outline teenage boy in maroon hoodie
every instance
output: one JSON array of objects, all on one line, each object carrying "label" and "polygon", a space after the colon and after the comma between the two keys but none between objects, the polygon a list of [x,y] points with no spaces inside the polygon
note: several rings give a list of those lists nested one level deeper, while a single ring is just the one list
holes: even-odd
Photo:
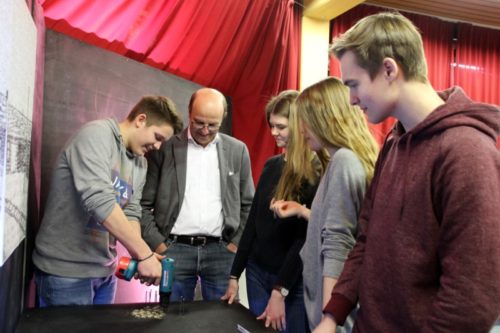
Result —
[{"label": "teenage boy in maroon hoodie", "polygon": [[359,301],[360,308],[352,332],[454,332],[488,332],[500,313],[500,167],[500,155],[495,142],[500,128],[500,112],[499,107],[472,102],[459,87],[455,87],[438,94],[429,83],[421,36],[409,20],[396,13],[382,13],[364,18],[334,42],[331,50],[340,61],[343,81],[350,89],[351,103],[359,105],[372,123],[378,123],[391,116],[399,120],[386,140],[378,160],[372,185],[366,197],[360,217],[360,234],[334,289],[321,323],[314,332],[334,332],[337,324],[342,325],[346,317]]}]

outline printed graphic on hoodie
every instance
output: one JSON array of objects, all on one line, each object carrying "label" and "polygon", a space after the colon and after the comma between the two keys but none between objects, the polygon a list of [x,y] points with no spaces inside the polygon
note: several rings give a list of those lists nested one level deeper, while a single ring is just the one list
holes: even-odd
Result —
[{"label": "printed graphic on hoodie", "polygon": [[127,204],[130,199],[132,195],[132,186],[129,181],[124,179],[120,178],[120,173],[114,170],[112,172],[112,184],[115,191],[115,197],[116,201],[120,206],[122,208]]},{"label": "printed graphic on hoodie", "polygon": [[[115,192],[115,199],[121,208],[124,208],[128,203],[133,194],[132,176],[130,172],[123,172],[117,171],[119,167],[115,167],[111,172],[111,184]],[[97,222],[94,217],[90,217],[87,227],[91,229],[103,231],[107,232],[107,230],[102,224]],[[126,175],[128,179],[124,179],[123,175]]]}]

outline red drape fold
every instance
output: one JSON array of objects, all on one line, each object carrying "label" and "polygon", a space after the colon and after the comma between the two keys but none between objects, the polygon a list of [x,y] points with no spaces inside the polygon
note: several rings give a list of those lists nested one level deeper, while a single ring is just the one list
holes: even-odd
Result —
[{"label": "red drape fold", "polygon": [[452,64],[454,75],[454,84],[461,86],[473,99],[487,103],[500,104],[500,88],[499,84],[500,76],[500,31],[460,23],[458,29],[456,55],[456,60]]},{"label": "red drape fold", "polygon": [[301,7],[288,0],[223,0],[186,1],[178,0],[117,0],[111,1],[89,0],[40,0],[44,8],[47,27],[86,42],[134,59],[200,84],[218,89],[224,94],[232,97],[233,111],[233,135],[247,144],[251,155],[254,180],[258,179],[265,160],[276,151],[274,140],[270,137],[264,114],[264,106],[270,97],[285,89],[297,89],[299,81],[298,73],[299,67]]},{"label": "red drape fold", "polygon": [[[452,65],[453,69],[454,83],[462,87],[473,99],[492,104],[500,105],[500,31],[481,27],[473,26],[469,24],[459,24],[458,29],[456,56],[455,62]],[[500,147],[500,136],[497,139],[497,147]]]}]

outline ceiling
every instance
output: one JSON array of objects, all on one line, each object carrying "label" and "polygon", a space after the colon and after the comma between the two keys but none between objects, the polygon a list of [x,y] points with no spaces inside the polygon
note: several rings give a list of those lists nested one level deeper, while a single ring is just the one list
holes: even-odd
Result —
[{"label": "ceiling", "polygon": [[403,1],[399,0],[369,0],[364,3],[402,10],[416,13],[438,17],[452,21],[468,22],[477,25],[500,29],[500,0],[407,0]]}]

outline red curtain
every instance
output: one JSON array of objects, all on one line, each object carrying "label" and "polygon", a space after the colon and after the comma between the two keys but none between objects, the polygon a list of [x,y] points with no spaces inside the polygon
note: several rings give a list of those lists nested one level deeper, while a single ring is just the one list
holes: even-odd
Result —
[{"label": "red curtain", "polygon": [[[450,79],[451,75],[450,62],[453,53],[451,41],[453,34],[453,25],[454,24],[430,17],[408,13],[402,13],[407,17],[421,30],[428,66],[429,80],[436,90],[447,89],[450,85]],[[388,10],[384,8],[364,5],[360,5],[334,19],[331,24],[332,38],[333,38],[346,31],[360,19],[366,16]],[[375,139],[382,145],[386,135],[390,130],[396,120],[391,118],[379,124],[369,124]],[[340,68],[337,59],[331,57],[329,69],[331,75],[341,77]]]},{"label": "red curtain", "polygon": [[[500,76],[500,31],[486,28],[473,26],[469,24],[460,24],[458,28],[456,58],[453,64],[453,69],[454,81],[456,85],[462,86],[472,99],[489,103],[500,105],[500,88],[499,84]],[[497,139],[497,145],[500,149],[500,136]]]},{"label": "red curtain", "polygon": [[500,31],[481,27],[473,26],[469,24],[459,24],[458,29],[456,56],[455,62],[452,64],[454,75],[454,83],[464,88],[464,89],[472,99],[480,101],[500,105]]},{"label": "red curtain", "polygon": [[232,97],[233,111],[233,135],[247,144],[251,156],[254,179],[258,179],[265,160],[276,152],[275,143],[269,133],[263,110],[269,98],[284,89],[297,89],[299,82],[298,72],[299,68],[301,8],[291,0],[215,0],[193,1],[171,0],[115,0],[111,1],[89,0],[40,0],[44,8],[47,27],[84,41],[148,64],[200,84],[218,89],[224,94]]}]

